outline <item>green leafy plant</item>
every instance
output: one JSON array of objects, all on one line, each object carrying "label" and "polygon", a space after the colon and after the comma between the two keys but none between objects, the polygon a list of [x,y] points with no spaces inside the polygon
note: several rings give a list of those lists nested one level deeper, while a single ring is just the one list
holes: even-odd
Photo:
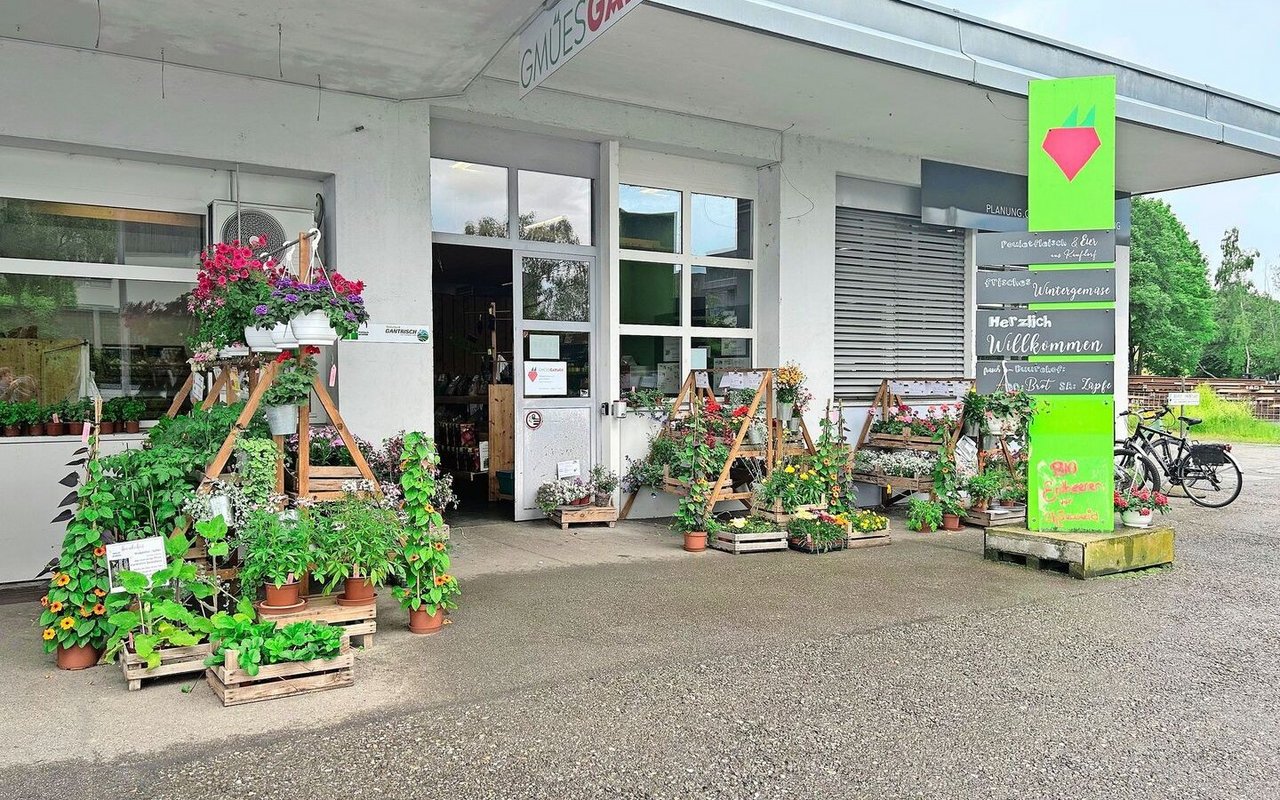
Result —
[{"label": "green leafy plant", "polygon": [[105,659],[110,660],[130,643],[135,654],[146,663],[148,669],[154,669],[161,664],[161,655],[158,650],[165,647],[189,647],[201,643],[213,631],[208,619],[191,611],[183,602],[189,597],[206,598],[215,594],[216,587],[206,579],[200,578],[195,564],[184,561],[182,557],[190,546],[190,541],[184,536],[173,536],[165,540],[166,554],[170,560],[168,566],[153,574],[150,579],[135,571],[120,571],[116,576],[125,591],[108,595],[109,624],[115,628],[106,645]]},{"label": "green leafy plant", "polygon": [[107,400],[103,403],[102,416],[102,421],[119,422],[124,422],[126,417],[124,413],[128,398],[124,397],[115,397]]},{"label": "green leafy plant", "polygon": [[1001,390],[985,396],[983,402],[982,426],[984,431],[993,429],[993,423],[1003,420],[1012,423],[1015,435],[1025,435],[1028,427],[1035,414],[1037,402],[1033,396],[1022,390]]},{"label": "green leafy plant", "polygon": [[1000,495],[1006,484],[1007,475],[997,470],[990,470],[971,477],[966,484],[967,491],[975,501],[987,501]]},{"label": "green leafy plant", "polygon": [[918,498],[912,498],[908,501],[906,525],[908,529],[916,531],[933,531],[941,527],[942,523],[943,507],[939,502]]},{"label": "green leafy plant", "polygon": [[20,403],[8,402],[2,402],[0,405],[0,425],[7,426],[15,426],[23,423],[22,406]]},{"label": "green leafy plant", "polygon": [[242,592],[245,597],[254,597],[261,586],[267,583],[279,587],[298,580],[311,564],[313,526],[310,520],[293,512],[281,514],[260,510],[252,513],[240,533],[240,539],[245,549],[244,560],[240,572]]},{"label": "green leafy plant", "polygon": [[251,676],[257,676],[263,665],[309,661],[319,659],[332,660],[342,652],[343,628],[309,620],[294,622],[279,628],[271,621],[255,622],[252,606],[243,600],[235,613],[219,612],[210,619],[211,637],[215,644],[214,651],[204,663],[208,666],[225,665],[228,653],[235,653],[237,666]]},{"label": "green leafy plant", "polygon": [[144,402],[136,397],[129,396],[118,398],[121,401],[118,407],[119,421],[128,422],[135,422],[141,420],[146,411],[146,406]]},{"label": "green leafy plant", "polygon": [[396,511],[352,494],[342,500],[327,505],[317,523],[314,575],[324,582],[330,592],[346,578],[364,578],[374,585],[381,585],[393,571],[401,541],[404,535]]},{"label": "green leafy plant", "polygon": [[856,510],[857,486],[852,477],[855,471],[852,451],[845,439],[842,413],[833,420],[824,415],[820,421],[821,432],[815,448],[817,453],[810,461],[812,470],[823,486],[823,493],[827,499],[829,511],[833,514],[846,514]]},{"label": "green leafy plant", "polygon": [[723,529],[735,533],[765,533],[779,531],[778,523],[756,516],[736,517],[723,525]]},{"label": "green leafy plant", "polygon": [[274,380],[262,396],[262,404],[268,406],[304,405],[309,402],[313,384],[316,374],[316,365],[314,357],[307,357],[299,361],[287,351],[277,360],[280,364]]},{"label": "green leafy plant", "polygon": [[679,501],[673,518],[672,527],[677,533],[687,533],[704,532],[710,535],[721,529],[715,520],[709,507],[713,485],[704,478],[696,478],[689,483],[687,492]]},{"label": "green leafy plant", "polygon": [[239,484],[241,490],[249,501],[258,505],[266,505],[276,486],[278,450],[273,440],[265,438],[238,438],[235,447],[238,453],[244,453],[244,460],[238,468]]},{"label": "green leafy plant", "polygon": [[776,500],[780,504],[782,512],[789,514],[802,507],[821,505],[825,502],[825,483],[819,473],[812,468],[808,460],[797,460],[775,468],[756,490],[756,497],[760,504],[771,508]]},{"label": "green leafy plant", "polygon": [[404,608],[415,611],[424,609],[433,616],[441,608],[455,608],[460,589],[456,578],[450,574],[449,544],[442,515],[435,504],[436,484],[436,470],[439,459],[434,443],[423,432],[405,433],[400,465],[400,484],[403,495],[402,513],[405,519],[405,531],[400,558],[394,568],[400,585],[393,588],[393,594]]},{"label": "green leafy plant", "polygon": [[661,389],[634,388],[624,394],[622,398],[627,404],[630,410],[640,412],[666,412],[671,401]]},{"label": "green leafy plant", "polygon": [[68,648],[76,646],[102,648],[113,630],[106,617],[105,599],[110,589],[105,556],[108,530],[103,526],[112,522],[110,483],[96,458],[96,441],[76,454],[85,456],[84,473],[74,494],[74,509],[65,510],[61,518],[69,516],[60,554],[46,593],[41,599],[42,611],[39,618],[45,651],[52,652],[59,647]]},{"label": "green leafy plant", "polygon": [[613,493],[619,485],[618,475],[604,464],[599,464],[591,468],[589,475],[590,487],[592,492],[598,495],[608,495]]}]

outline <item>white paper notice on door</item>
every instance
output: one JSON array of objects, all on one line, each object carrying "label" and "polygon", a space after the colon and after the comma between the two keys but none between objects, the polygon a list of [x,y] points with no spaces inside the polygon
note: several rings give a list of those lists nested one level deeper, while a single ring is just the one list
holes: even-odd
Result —
[{"label": "white paper notice on door", "polygon": [[555,360],[560,358],[560,336],[555,334],[530,334],[528,345],[529,358],[541,360]]},{"label": "white paper notice on door", "polygon": [[691,348],[690,353],[690,368],[694,370],[703,369],[707,369],[708,352],[708,348]]},{"label": "white paper notice on door", "polygon": [[561,361],[526,361],[524,365],[525,370],[524,379],[524,396],[562,396],[567,394],[567,362]]}]

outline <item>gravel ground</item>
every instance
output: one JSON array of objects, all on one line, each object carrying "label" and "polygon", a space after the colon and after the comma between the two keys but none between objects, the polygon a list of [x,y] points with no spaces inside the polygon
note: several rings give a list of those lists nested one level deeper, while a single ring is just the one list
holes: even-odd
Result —
[{"label": "gravel ground", "polygon": [[[614,603],[634,601],[637,576],[652,579],[639,590],[661,598],[664,586],[681,587],[678,605],[654,603],[634,631],[635,659],[598,667],[593,634],[567,635],[564,671],[521,683],[496,668],[486,691],[456,693],[463,700],[440,700],[428,687],[396,708],[328,724],[320,704],[316,726],[271,737],[218,738],[234,731],[233,718],[202,748],[153,751],[103,763],[51,761],[0,771],[0,796],[24,798],[336,798],[340,797],[609,798],[1259,798],[1280,797],[1280,716],[1272,706],[1280,679],[1280,590],[1276,562],[1280,449],[1236,448],[1248,470],[1245,496],[1226,511],[1205,511],[1177,503],[1178,563],[1174,569],[1086,582],[980,561],[977,535],[940,540],[901,534],[895,547],[826,557],[715,556],[678,562],[550,570],[483,590],[516,613],[571,584],[588,593],[558,615],[565,626],[600,618]],[[758,636],[718,635],[726,603],[772,621],[794,608],[804,617],[792,627],[761,624]],[[663,648],[644,647],[646,632],[689,631]],[[918,605],[893,582],[915,574]],[[74,742],[56,741],[51,758],[75,755]],[[831,588],[843,578],[848,594]]]}]

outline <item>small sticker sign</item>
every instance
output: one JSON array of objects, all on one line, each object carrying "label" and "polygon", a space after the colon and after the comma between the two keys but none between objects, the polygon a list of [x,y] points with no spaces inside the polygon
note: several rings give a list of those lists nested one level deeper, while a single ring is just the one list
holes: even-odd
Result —
[{"label": "small sticker sign", "polygon": [[567,362],[561,361],[526,361],[524,365],[525,369],[524,380],[524,396],[561,396],[567,394]]},{"label": "small sticker sign", "polygon": [[1200,405],[1200,396],[1198,392],[1191,391],[1189,392],[1170,392],[1167,396],[1167,405],[1172,406],[1196,406]]},{"label": "small sticker sign", "polygon": [[399,324],[367,323],[358,330],[357,341],[375,343],[397,343],[418,344],[430,342],[430,331],[429,326],[416,324]]},{"label": "small sticker sign", "polygon": [[542,425],[543,417],[540,411],[532,410],[525,415],[525,425],[530,430],[536,430]]}]

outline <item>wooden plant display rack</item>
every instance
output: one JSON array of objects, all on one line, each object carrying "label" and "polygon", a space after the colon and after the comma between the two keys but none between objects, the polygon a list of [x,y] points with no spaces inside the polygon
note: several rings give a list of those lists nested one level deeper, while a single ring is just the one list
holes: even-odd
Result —
[{"label": "wooden plant display rack", "polygon": [[961,517],[965,523],[973,526],[986,528],[994,526],[1013,525],[1023,525],[1026,521],[1027,508],[1025,504],[1019,504],[1015,506],[1006,505],[999,508],[980,511],[970,509]]},{"label": "wooden plant display rack", "polygon": [[614,528],[618,517],[618,509],[612,502],[607,506],[583,505],[570,505],[557,507],[549,512],[548,517],[552,524],[558,525],[563,530],[567,530],[573,525],[579,525],[595,523],[604,523],[609,528]]},{"label": "wooden plant display rack", "polygon": [[127,647],[120,651],[118,659],[130,692],[142,689],[142,681],[154,678],[184,674],[205,672],[203,661],[212,653],[212,647],[208,642],[194,646],[165,648],[155,651],[160,655],[161,663],[153,669],[148,669],[146,663]]},{"label": "wooden plant display rack", "polygon": [[[903,377],[882,380],[870,407],[854,447],[855,452],[866,447],[884,450],[919,450],[937,452],[940,458],[953,458],[955,447],[962,433],[962,426],[959,420],[938,440],[914,435],[909,432],[899,434],[871,433],[870,429],[877,415],[882,419],[888,419],[892,411],[911,398],[937,399],[942,397],[957,404],[974,385],[973,379],[960,377]],[[882,505],[889,505],[918,492],[933,492],[933,476],[906,477],[864,473],[854,473],[854,480],[882,487]]]},{"label": "wooden plant display rack", "polygon": [[[781,420],[774,420],[773,368],[722,370],[698,369],[690,371],[677,394],[661,435],[672,436],[679,423],[697,413],[702,403],[717,399],[713,386],[713,373],[718,372],[737,376],[742,385],[734,388],[755,389],[746,415],[739,424],[723,468],[715,480],[706,507],[709,512],[719,502],[738,501],[750,509],[753,495],[752,491],[736,491],[729,478],[733,465],[738,458],[759,458],[764,466],[760,478],[766,478],[785,456],[816,453],[808,428],[801,417],[800,428],[803,445],[787,443],[786,429]],[[754,415],[763,408],[768,432],[762,445],[746,444],[749,428],[758,423]],[[679,496],[687,494],[687,483],[668,475],[664,476],[663,491]]]},{"label": "wooden plant display rack", "polygon": [[315,594],[306,596],[306,604],[298,610],[277,614],[265,614],[260,616],[261,621],[272,621],[279,627],[298,621],[311,620],[343,627],[351,644],[366,649],[372,648],[377,627],[377,608],[376,599],[360,605],[340,605],[337,601],[337,596],[332,594]]},{"label": "wooden plant display rack", "polygon": [[340,654],[331,660],[320,659],[304,662],[291,662],[261,666],[258,675],[250,676],[238,666],[238,652],[231,649],[225,652],[225,664],[206,669],[206,681],[225,707],[345,687],[353,685],[353,671],[354,655],[345,637]]}]

